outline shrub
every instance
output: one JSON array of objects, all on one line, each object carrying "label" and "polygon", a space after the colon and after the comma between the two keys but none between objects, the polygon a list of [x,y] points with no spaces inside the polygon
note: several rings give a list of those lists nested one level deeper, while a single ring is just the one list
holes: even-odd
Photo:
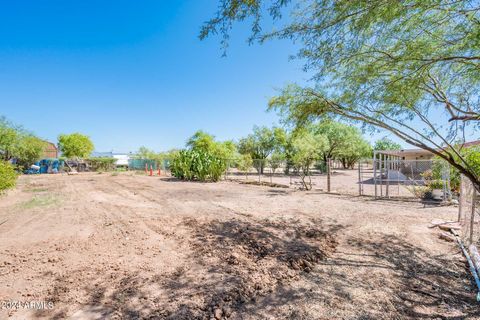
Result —
[{"label": "shrub", "polygon": [[15,187],[17,178],[17,174],[15,171],[13,166],[7,162],[3,161],[0,161],[0,193],[8,189]]},{"label": "shrub", "polygon": [[429,187],[425,186],[418,186],[412,185],[414,186],[407,186],[407,190],[408,189],[413,193],[415,197],[421,199],[425,199],[429,197],[430,190]]},{"label": "shrub", "polygon": [[92,159],[88,159],[89,166],[95,171],[104,171],[102,172],[109,171],[114,171],[115,169],[115,165],[116,159],[112,158],[90,158]]},{"label": "shrub", "polygon": [[226,169],[226,161],[209,153],[196,150],[182,150],[172,159],[171,168],[172,175],[180,179],[187,180],[210,181],[218,181]]},{"label": "shrub", "polygon": [[253,166],[253,161],[250,154],[243,154],[245,155],[241,155],[240,159],[238,160],[237,167],[239,171],[245,172],[246,175],[248,175],[248,173]]},{"label": "shrub", "polygon": [[444,185],[444,184],[443,180],[433,180],[428,183],[428,187],[432,190],[437,189],[443,189]]},{"label": "shrub", "polygon": [[[442,173],[445,167],[449,167],[450,187],[452,191],[456,192],[460,192],[461,176],[459,172],[455,167],[451,166],[444,160],[435,156],[432,169],[432,179],[442,179]],[[478,175],[480,175],[480,147],[476,146],[474,147],[466,148],[461,151],[461,154],[470,167]]]}]

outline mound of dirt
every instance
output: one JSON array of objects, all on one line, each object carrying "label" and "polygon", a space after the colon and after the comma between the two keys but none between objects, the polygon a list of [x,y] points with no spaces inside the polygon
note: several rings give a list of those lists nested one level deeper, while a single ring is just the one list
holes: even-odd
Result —
[{"label": "mound of dirt", "polygon": [[290,222],[278,222],[262,221],[258,223],[254,223],[237,220],[221,221],[216,220],[206,223],[200,223],[192,219],[187,221],[186,225],[192,228],[195,236],[191,243],[192,248],[197,254],[201,264],[216,266],[215,272],[222,275],[227,280],[223,282],[221,288],[213,290],[205,299],[206,304],[204,310],[209,315],[216,319],[228,318],[241,312],[246,305],[256,303],[257,299],[265,296],[274,291],[280,286],[286,286],[291,282],[299,279],[304,272],[310,272],[318,262],[324,259],[335,250],[337,244],[333,236],[313,226],[303,226]]}]

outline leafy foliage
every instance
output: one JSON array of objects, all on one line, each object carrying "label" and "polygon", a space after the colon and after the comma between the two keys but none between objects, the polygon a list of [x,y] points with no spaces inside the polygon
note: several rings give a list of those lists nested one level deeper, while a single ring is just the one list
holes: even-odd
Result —
[{"label": "leafy foliage", "polygon": [[92,142],[88,136],[77,133],[65,135],[60,135],[58,139],[60,149],[65,157],[70,158],[86,158],[94,151],[94,146]]},{"label": "leafy foliage", "polygon": [[215,181],[219,180],[226,169],[226,164],[225,160],[208,153],[198,150],[182,150],[172,159],[171,168],[172,175],[182,180]]},{"label": "leafy foliage", "polygon": [[17,178],[17,174],[13,166],[7,162],[0,160],[0,193],[8,189],[15,187]]},{"label": "leafy foliage", "polygon": [[256,167],[259,172],[263,174],[263,170],[266,163],[266,159],[273,151],[278,150],[285,138],[285,131],[279,128],[274,128],[270,129],[266,127],[261,127],[255,126],[253,129],[253,133],[240,140],[238,144],[238,150],[240,154],[249,154],[253,160],[257,163]]},{"label": "leafy foliage", "polygon": [[209,153],[223,159],[233,159],[237,150],[235,144],[231,141],[219,142],[215,140],[215,137],[203,131],[199,130],[188,140],[187,145],[190,149],[204,152]]},{"label": "leafy foliage", "polygon": [[365,158],[370,156],[372,152],[372,148],[369,142],[364,139],[360,134],[352,134],[348,139],[342,148],[338,150],[336,157],[340,160],[344,168],[354,169],[355,164],[361,159]]},{"label": "leafy foliage", "polygon": [[373,148],[375,150],[381,151],[388,150],[401,150],[402,148],[403,147],[399,144],[386,137],[376,141]]},{"label": "leafy foliage", "polygon": [[47,146],[46,142],[32,135],[25,135],[20,137],[15,153],[15,157],[17,158],[17,165],[24,168],[27,168],[34,163],[40,159],[45,150]]},{"label": "leafy foliage", "polygon": [[137,159],[153,160],[157,157],[156,153],[152,150],[151,150],[144,146],[141,146],[137,152],[135,153],[134,158]]},{"label": "leafy foliage", "polygon": [[236,151],[235,145],[232,141],[219,142],[211,135],[202,131],[197,131],[187,142],[188,149],[180,151],[174,155],[171,164],[171,171],[174,176],[180,179],[187,180],[210,181],[218,181],[227,168],[227,159],[231,159],[234,155]]},{"label": "leafy foliage", "polygon": [[27,167],[40,159],[47,145],[44,141],[36,137],[22,128],[11,123],[4,118],[0,118],[0,159],[7,161],[12,159],[16,159],[16,162],[19,167]]},{"label": "leafy foliage", "polygon": [[[476,146],[476,147],[465,148],[461,148],[460,150],[462,156],[471,170],[480,176],[480,147]],[[437,156],[434,160],[432,171],[432,179],[437,180],[443,179],[442,173],[448,165],[448,162],[441,158]],[[450,187],[452,191],[456,192],[460,191],[461,178],[459,170],[453,166],[449,166],[450,170],[449,174],[450,178]],[[460,159],[456,159],[457,161]]]},{"label": "leafy foliage", "polygon": [[[268,164],[272,170],[273,175],[275,172],[281,165],[286,159],[286,157],[284,153],[279,150],[276,150],[271,154],[269,159],[268,160]],[[279,149],[281,148],[276,148]]]},{"label": "leafy foliage", "polygon": [[3,160],[9,160],[14,157],[18,143],[19,133],[21,130],[21,128],[16,127],[8,121],[3,117],[0,120],[0,154]]},{"label": "leafy foliage", "polygon": [[[310,169],[313,164],[328,147],[328,141],[326,137],[322,135],[316,135],[312,132],[307,130],[302,130],[295,133],[292,137],[292,156],[291,160],[294,167],[298,168],[301,175],[302,184],[306,190],[310,190],[312,186],[310,178]],[[307,176],[309,180],[306,180]]]},{"label": "leafy foliage", "polygon": [[[252,39],[263,41],[275,38],[295,41],[300,47],[298,57],[305,60],[305,69],[315,74],[315,84],[305,88],[294,86],[287,87],[274,102],[275,106],[299,121],[332,115],[363,122],[366,126],[388,130],[408,143],[431,152],[444,159],[468,177],[480,192],[480,176],[468,166],[456,142],[463,139],[466,129],[474,130],[480,127],[480,104],[478,98],[480,91],[480,4],[476,1],[461,0],[457,1],[421,0],[400,1],[394,0],[307,0],[293,3],[289,0],[220,0],[219,9],[215,16],[205,24],[200,34],[201,38],[220,33],[224,47],[228,42],[228,34],[236,21],[252,21]],[[275,20],[275,30],[262,32],[262,22],[265,17]],[[285,19],[282,10],[289,13]]]},{"label": "leafy foliage", "polygon": [[248,173],[253,166],[253,160],[250,155],[251,154],[245,154],[240,156],[237,165],[237,167],[240,171],[245,172],[246,176],[248,176]]},{"label": "leafy foliage", "polygon": [[328,120],[324,120],[312,126],[312,130],[318,135],[324,136],[328,142],[325,149],[322,153],[322,157],[325,162],[328,159],[337,159],[342,161],[344,168],[352,168],[358,160],[364,157],[369,156],[371,152],[371,148],[369,144],[362,136],[360,131],[356,128],[343,123]]}]

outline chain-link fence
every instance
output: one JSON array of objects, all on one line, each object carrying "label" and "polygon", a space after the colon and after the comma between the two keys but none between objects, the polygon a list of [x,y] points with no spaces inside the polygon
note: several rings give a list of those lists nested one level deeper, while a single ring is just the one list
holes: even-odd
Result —
[{"label": "chain-link fence", "polygon": [[128,170],[135,171],[152,171],[150,170],[156,171],[161,170],[159,171],[163,174],[168,174],[168,173],[170,169],[170,160],[165,159],[160,161],[156,160],[146,159],[129,159],[128,162]]},{"label": "chain-link fence", "polygon": [[417,198],[427,200],[445,201],[451,197],[449,181],[450,181],[450,171],[448,165],[430,160],[403,160],[399,159],[387,160],[380,160],[361,161],[358,165],[358,177],[359,191],[360,195],[366,195],[373,196],[377,198],[390,198],[394,197],[409,198]]},{"label": "chain-link fence", "polygon": [[471,181],[466,177],[462,175],[461,180],[459,206],[459,221],[462,228],[461,232],[462,240],[467,246],[474,244],[478,248],[480,245],[480,195],[475,189]]},{"label": "chain-link fence", "polygon": [[[341,188],[345,193],[354,194],[359,192],[356,186],[356,170],[344,170],[342,164],[338,161],[312,161],[309,166],[299,167],[288,161],[283,160],[265,159],[255,159],[247,163],[241,160],[233,159],[227,161],[227,169],[224,176],[225,180],[235,180],[242,183],[266,185],[322,191],[340,192]],[[349,181],[336,184],[337,177]],[[342,188],[347,184],[349,188]]]},{"label": "chain-link fence", "polygon": [[[372,196],[378,198],[405,198],[440,201],[450,199],[451,195],[449,186],[450,172],[448,165],[430,160],[361,160],[352,168],[345,168],[341,161],[328,160],[313,161],[307,166],[299,167],[288,161],[271,159],[229,159],[225,160],[226,168],[223,176],[224,180],[234,180],[244,183],[322,191],[350,195],[359,195]],[[152,171],[159,171],[163,175],[169,175],[170,160],[129,159],[129,170],[144,171],[148,174]]]}]

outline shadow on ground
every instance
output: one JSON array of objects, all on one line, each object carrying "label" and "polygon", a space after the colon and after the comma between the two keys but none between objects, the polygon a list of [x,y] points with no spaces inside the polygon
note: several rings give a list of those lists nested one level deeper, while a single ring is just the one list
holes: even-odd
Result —
[{"label": "shadow on ground", "polygon": [[[432,255],[396,236],[373,235],[370,239],[340,236],[345,231],[341,225],[324,225],[320,220],[313,220],[306,224],[296,220],[265,220],[253,222],[236,219],[204,223],[188,218],[183,225],[191,231],[191,256],[184,266],[168,274],[117,273],[110,279],[103,278],[100,273],[98,283],[85,285],[83,289],[90,296],[74,316],[80,318],[141,319],[328,319],[334,318],[355,319],[465,319],[478,317],[480,310],[474,299],[474,289],[463,261]],[[69,278],[59,278],[48,299],[65,302]],[[62,319],[67,316],[64,310],[56,310],[49,318]],[[341,238],[343,243],[338,246],[336,238]]]}]

